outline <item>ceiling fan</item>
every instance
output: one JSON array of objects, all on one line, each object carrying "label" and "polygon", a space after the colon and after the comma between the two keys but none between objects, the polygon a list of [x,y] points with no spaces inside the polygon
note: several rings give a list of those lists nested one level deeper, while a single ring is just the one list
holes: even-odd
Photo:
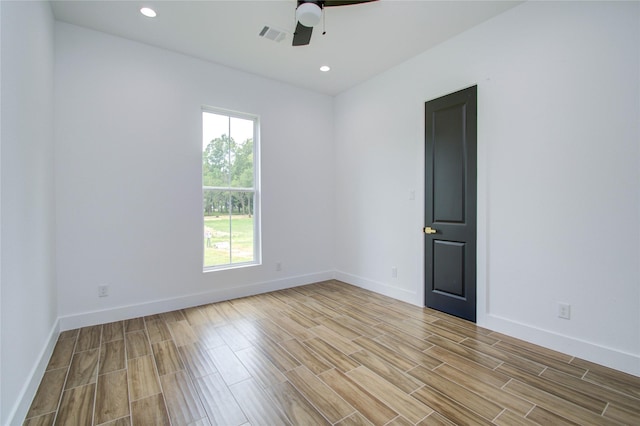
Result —
[{"label": "ceiling fan", "polygon": [[323,7],[332,7],[354,5],[378,0],[297,0],[296,17],[297,23],[293,38],[292,46],[298,46],[307,45],[310,43],[313,27],[321,21]]}]

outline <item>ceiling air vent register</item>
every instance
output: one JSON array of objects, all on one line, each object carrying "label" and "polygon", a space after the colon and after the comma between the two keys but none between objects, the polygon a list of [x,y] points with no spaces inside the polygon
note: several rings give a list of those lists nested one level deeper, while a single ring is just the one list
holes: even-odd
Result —
[{"label": "ceiling air vent register", "polygon": [[264,27],[259,34],[260,37],[277,42],[280,42],[286,38],[287,32],[268,26],[264,26]]}]

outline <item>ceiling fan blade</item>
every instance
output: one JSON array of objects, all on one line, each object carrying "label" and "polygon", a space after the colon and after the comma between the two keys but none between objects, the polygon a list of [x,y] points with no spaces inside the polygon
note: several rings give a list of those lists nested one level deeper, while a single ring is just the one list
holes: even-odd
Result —
[{"label": "ceiling fan blade", "polygon": [[298,22],[293,36],[293,40],[292,45],[296,46],[309,45],[312,33],[312,27],[307,27]]},{"label": "ceiling fan blade", "polygon": [[376,1],[378,0],[327,0],[323,3],[325,7],[329,7],[342,6],[353,5],[370,2]]}]

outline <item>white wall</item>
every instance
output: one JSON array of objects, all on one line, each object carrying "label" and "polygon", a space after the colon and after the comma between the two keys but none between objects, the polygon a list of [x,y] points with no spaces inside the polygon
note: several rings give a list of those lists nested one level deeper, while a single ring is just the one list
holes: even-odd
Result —
[{"label": "white wall", "polygon": [[[56,174],[59,310],[63,329],[255,293],[330,278],[333,267],[333,157],[332,98],[178,54],[63,23],[56,23]],[[201,106],[220,107],[261,116],[263,265],[207,274],[202,273],[201,160]],[[97,285],[110,285],[110,296],[97,298]],[[275,262],[282,262],[282,272],[275,272]]]},{"label": "white wall", "polygon": [[53,16],[48,2],[14,2],[2,1],[1,6],[1,162],[1,256],[0,383],[0,424],[9,424],[14,415],[18,422],[22,419],[39,383],[57,333],[57,319],[55,273],[55,253],[53,121],[53,66],[54,62],[53,27]]},{"label": "white wall", "polygon": [[[640,375],[640,128],[640,12],[638,3],[530,2],[517,7],[335,98],[337,234],[336,263],[339,278],[421,305],[423,300],[423,211],[424,102],[472,85],[478,84],[478,324]],[[556,302],[572,304],[572,318],[568,321],[556,317]],[[416,189],[416,201],[409,200],[409,191]],[[390,272],[395,265],[399,276],[393,280]]]}]

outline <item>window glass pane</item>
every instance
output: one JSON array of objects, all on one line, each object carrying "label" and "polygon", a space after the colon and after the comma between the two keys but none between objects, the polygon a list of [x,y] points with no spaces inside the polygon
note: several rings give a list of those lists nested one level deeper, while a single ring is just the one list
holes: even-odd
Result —
[{"label": "window glass pane", "polygon": [[231,255],[233,263],[249,262],[254,260],[254,227],[253,202],[254,196],[253,192],[231,192],[232,211],[231,228]]},{"label": "window glass pane", "polygon": [[230,117],[230,131],[232,142],[230,146],[231,178],[230,186],[237,188],[253,188],[253,149],[254,121],[235,117]]},{"label": "window glass pane", "polygon": [[213,190],[203,190],[204,220],[204,266],[207,267],[223,265],[231,263],[231,217],[229,213],[230,193],[228,192]]},{"label": "window glass pane", "polygon": [[211,113],[203,112],[203,186],[210,186],[227,187],[230,183],[230,155],[233,142],[230,136],[230,124],[229,117]]}]

